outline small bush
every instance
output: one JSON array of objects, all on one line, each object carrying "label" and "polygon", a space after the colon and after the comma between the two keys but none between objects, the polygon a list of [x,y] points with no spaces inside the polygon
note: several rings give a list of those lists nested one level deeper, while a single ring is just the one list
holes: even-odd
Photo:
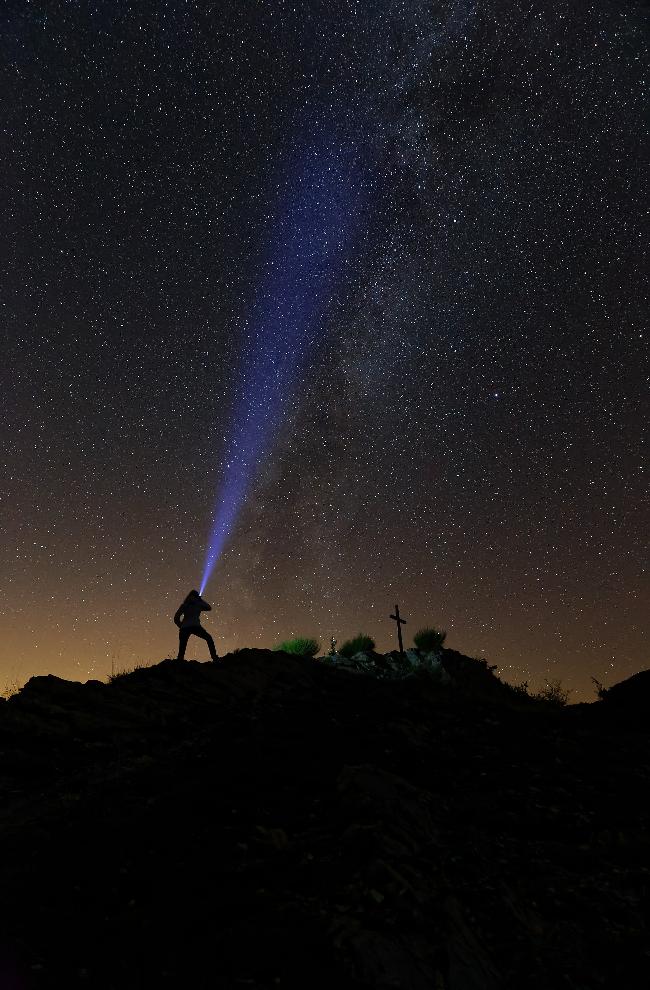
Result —
[{"label": "small bush", "polygon": [[413,640],[416,647],[424,652],[433,652],[439,650],[442,646],[446,637],[446,631],[437,629],[433,627],[427,627],[419,630],[414,636]]},{"label": "small bush", "polygon": [[22,685],[18,681],[16,677],[11,681],[6,683],[4,689],[0,693],[0,698],[7,700],[20,692]]},{"label": "small bush", "polygon": [[565,706],[568,702],[568,697],[571,690],[563,688],[560,678],[553,681],[546,681],[546,685],[538,691],[534,697],[539,700],[557,706]]},{"label": "small bush", "polygon": [[303,637],[285,641],[272,648],[276,651],[302,656],[313,657],[320,651],[320,643],[314,638]]},{"label": "small bush", "polygon": [[345,642],[338,651],[341,655],[349,659],[358,653],[365,653],[373,651],[375,647],[375,642],[370,636],[360,633],[355,637]]}]

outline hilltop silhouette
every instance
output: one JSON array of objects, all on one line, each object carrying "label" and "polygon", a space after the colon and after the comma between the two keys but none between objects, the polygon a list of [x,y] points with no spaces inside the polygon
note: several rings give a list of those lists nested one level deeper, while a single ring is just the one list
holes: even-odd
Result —
[{"label": "hilltop silhouette", "polygon": [[242,650],[215,664],[168,660],[103,683],[36,677],[0,707],[1,838],[0,987],[266,988],[462,990],[647,987],[650,973],[647,949],[648,817],[645,801],[650,760],[646,718],[649,671],[630,690],[622,684],[594,704],[554,708],[517,695],[485,664],[445,649],[439,654],[445,677],[425,671],[397,680],[265,650]]}]

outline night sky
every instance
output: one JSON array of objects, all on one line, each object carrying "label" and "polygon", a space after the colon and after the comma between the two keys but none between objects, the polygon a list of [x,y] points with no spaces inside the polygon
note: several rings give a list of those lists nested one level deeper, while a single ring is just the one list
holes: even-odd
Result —
[{"label": "night sky", "polygon": [[[576,699],[594,698],[590,675],[610,684],[646,667],[648,498],[643,469],[648,374],[644,336],[643,179],[645,47],[641,6],[619,0],[588,2],[493,0],[433,2],[108,2],[8,0],[0,16],[2,139],[0,577],[2,617],[0,685],[48,672],[81,680],[175,655],[178,636],[171,617],[188,590],[200,583],[247,344],[255,338],[256,309],[301,148],[321,141],[347,155],[355,188],[350,230],[311,332],[309,352],[286,395],[284,414],[204,595],[214,608],[204,621],[221,654],[240,646],[271,646],[292,634],[342,639],[364,630],[385,650],[396,640],[389,614],[399,601],[407,637],[427,623],[448,629],[447,645],[492,662],[512,682],[561,678]],[[206,643],[191,639],[187,656],[208,659]]]}]

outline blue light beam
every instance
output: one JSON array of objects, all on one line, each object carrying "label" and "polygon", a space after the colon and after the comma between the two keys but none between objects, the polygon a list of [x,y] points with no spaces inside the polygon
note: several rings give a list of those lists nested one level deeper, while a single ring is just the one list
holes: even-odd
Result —
[{"label": "blue light beam", "polygon": [[242,356],[240,386],[236,393],[218,495],[213,514],[200,591],[204,591],[213,570],[233,530],[241,508],[271,444],[313,348],[322,333],[322,315],[346,257],[360,207],[360,184],[355,182],[351,154],[339,146],[323,141],[304,147],[295,166],[290,170],[284,202],[277,219],[278,233],[269,249],[264,280],[253,306],[250,323],[253,328]]}]

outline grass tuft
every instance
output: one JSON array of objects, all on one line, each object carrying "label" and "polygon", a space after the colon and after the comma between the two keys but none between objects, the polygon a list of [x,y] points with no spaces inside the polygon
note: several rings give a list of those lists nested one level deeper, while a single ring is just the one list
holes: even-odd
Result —
[{"label": "grass tuft", "polygon": [[358,653],[367,653],[373,651],[375,647],[375,641],[369,635],[360,633],[357,636],[343,643],[338,652],[343,656],[349,659]]},{"label": "grass tuft", "polygon": [[308,637],[299,637],[293,639],[284,641],[273,647],[274,651],[287,653],[301,656],[314,657],[320,650],[320,644],[316,639]]},{"label": "grass tuft", "polygon": [[434,627],[425,627],[415,633],[413,640],[416,647],[424,652],[433,652],[439,650],[442,646],[446,637],[446,631],[438,629]]},{"label": "grass tuft", "polygon": [[121,679],[136,671],[147,669],[152,665],[145,663],[141,663],[130,667],[119,670],[116,670],[108,674],[108,683],[112,683]]}]

